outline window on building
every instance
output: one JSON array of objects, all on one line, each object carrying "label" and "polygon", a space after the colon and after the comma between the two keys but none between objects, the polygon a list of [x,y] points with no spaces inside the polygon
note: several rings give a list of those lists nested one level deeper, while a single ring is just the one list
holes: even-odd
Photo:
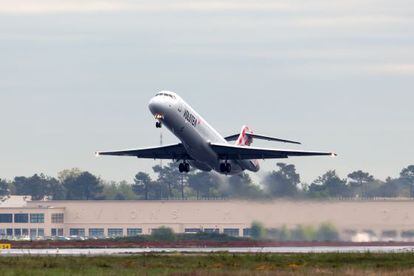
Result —
[{"label": "window on building", "polygon": [[13,236],[13,229],[9,228],[5,230],[7,231],[6,232],[7,236]]},{"label": "window on building", "polygon": [[63,236],[63,228],[52,228],[51,231],[51,236],[54,237],[58,236],[61,237]]},{"label": "window on building", "polygon": [[53,213],[51,216],[52,223],[64,223],[64,214],[62,213]]},{"label": "window on building", "polygon": [[3,214],[0,214],[0,223],[11,223],[13,222],[13,218],[12,214],[5,213],[1,213]]},{"label": "window on building", "polygon": [[397,231],[393,230],[386,230],[382,232],[382,237],[387,238],[393,238],[397,237],[398,233],[397,235]]},{"label": "window on building", "polygon": [[14,214],[14,222],[17,223],[28,223],[29,219],[29,215],[27,213],[25,214],[26,213],[23,213],[19,214]]},{"label": "window on building", "polygon": [[204,231],[206,233],[219,233],[219,229],[217,228],[205,228]]},{"label": "window on building", "polygon": [[108,236],[111,237],[119,237],[123,236],[123,229],[121,228],[109,228],[108,231]]},{"label": "window on building", "polygon": [[22,236],[29,236],[29,229],[25,228],[23,229],[22,230]]},{"label": "window on building", "polygon": [[239,229],[237,228],[224,228],[223,231],[224,234],[230,236],[239,236]]},{"label": "window on building", "polygon": [[246,237],[250,237],[251,235],[251,228],[244,228],[243,231],[243,236]]},{"label": "window on building", "polygon": [[142,229],[140,228],[128,228],[127,231],[127,236],[137,236],[141,234],[142,234]]},{"label": "window on building", "polygon": [[34,214],[30,214],[30,223],[44,223],[44,214],[42,213],[36,213]]},{"label": "window on building", "polygon": [[81,228],[71,228],[69,232],[70,232],[70,236],[77,236],[81,237],[85,236],[85,229]]},{"label": "window on building", "polygon": [[0,229],[0,236],[6,236],[6,229]]},{"label": "window on building", "polygon": [[14,236],[16,237],[20,237],[21,235],[21,229],[20,228],[18,229],[14,229]]},{"label": "window on building", "polygon": [[31,230],[30,228],[30,237],[33,238],[37,237],[37,229],[36,228],[32,228]]},{"label": "window on building", "polygon": [[201,232],[201,229],[199,228],[185,228],[185,233],[197,233]]},{"label": "window on building", "polygon": [[44,230],[45,229],[41,228],[36,229],[38,230],[38,237],[44,237]]},{"label": "window on building", "polygon": [[104,236],[104,229],[102,228],[90,228],[89,231],[89,237],[103,238]]}]

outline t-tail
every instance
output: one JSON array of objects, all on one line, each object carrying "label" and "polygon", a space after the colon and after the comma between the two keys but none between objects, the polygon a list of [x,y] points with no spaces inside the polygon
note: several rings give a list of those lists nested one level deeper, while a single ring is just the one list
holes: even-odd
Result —
[{"label": "t-tail", "polygon": [[[241,129],[240,135],[239,136],[235,143],[235,145],[249,147],[253,142],[253,138],[254,134],[253,132],[248,126],[244,125]],[[241,162],[242,167],[250,171],[256,172],[260,170],[260,165],[258,160],[245,160]]]},{"label": "t-tail", "polygon": [[253,140],[252,135],[253,135],[253,131],[247,126],[243,126],[242,128],[239,136],[235,143],[236,145],[241,146],[249,146],[252,144]]}]

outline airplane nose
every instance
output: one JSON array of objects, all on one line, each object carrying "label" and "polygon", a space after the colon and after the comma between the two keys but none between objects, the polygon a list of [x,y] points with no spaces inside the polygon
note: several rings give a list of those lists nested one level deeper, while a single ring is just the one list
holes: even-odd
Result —
[{"label": "airplane nose", "polygon": [[148,106],[150,110],[153,115],[160,114],[161,110],[162,103],[161,102],[157,97],[155,97],[151,99]]}]

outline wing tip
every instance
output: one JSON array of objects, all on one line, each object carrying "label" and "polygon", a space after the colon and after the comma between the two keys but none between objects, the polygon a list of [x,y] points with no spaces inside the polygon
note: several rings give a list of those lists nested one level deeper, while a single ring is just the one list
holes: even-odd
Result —
[{"label": "wing tip", "polygon": [[95,155],[97,157],[101,156],[101,154],[98,150],[97,152],[96,150]]},{"label": "wing tip", "polygon": [[337,153],[333,152],[331,152],[331,156],[333,157],[337,157],[339,155]]}]

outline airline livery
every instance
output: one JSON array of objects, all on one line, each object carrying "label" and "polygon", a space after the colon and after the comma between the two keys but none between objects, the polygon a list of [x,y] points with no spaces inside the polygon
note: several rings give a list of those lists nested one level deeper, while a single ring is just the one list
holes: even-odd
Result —
[{"label": "airline livery", "polygon": [[[298,142],[261,135],[255,134],[246,126],[242,126],[241,133],[225,137],[222,136],[211,126],[188,104],[179,96],[175,93],[167,91],[161,91],[152,98],[149,103],[149,108],[156,120],[156,127],[160,128],[164,125],[182,142],[178,144],[149,148],[104,152],[97,152],[97,155],[130,156],[139,158],[158,159],[167,159],[179,161],[179,172],[190,172],[190,165],[202,171],[209,171],[214,170],[223,174],[237,174],[245,170],[256,172],[260,169],[258,159],[274,159],[287,158],[291,156],[336,156],[336,153],[326,152],[303,151],[282,149],[273,149],[254,147],[250,147],[254,139],[258,139],[288,143],[301,144]],[[230,144],[231,141],[235,141],[235,144]]]}]

